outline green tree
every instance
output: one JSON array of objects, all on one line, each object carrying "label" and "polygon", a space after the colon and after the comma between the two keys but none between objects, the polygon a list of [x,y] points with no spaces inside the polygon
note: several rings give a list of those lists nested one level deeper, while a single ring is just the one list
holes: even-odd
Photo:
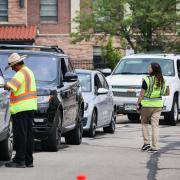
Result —
[{"label": "green tree", "polygon": [[124,38],[135,52],[140,51],[150,51],[152,47],[161,47],[164,49],[172,45],[170,41],[166,37],[166,33],[170,33],[175,32],[177,27],[176,24],[177,21],[180,17],[176,13],[176,4],[180,2],[179,0],[142,0],[144,1],[136,0],[95,0],[92,4],[92,0],[85,0],[81,7],[82,11],[78,14],[74,21],[80,25],[76,28],[76,33],[72,33],[72,35],[74,42],[83,40],[87,40],[91,38],[95,33],[99,33],[101,36],[105,36],[109,34],[113,36],[117,36],[120,38]]},{"label": "green tree", "polygon": [[108,40],[107,44],[103,45],[101,45],[101,59],[103,63],[107,64],[107,67],[113,69],[115,68],[113,67],[115,67],[117,63],[120,59],[122,57],[120,52],[117,49],[113,48],[112,37],[110,36]]}]

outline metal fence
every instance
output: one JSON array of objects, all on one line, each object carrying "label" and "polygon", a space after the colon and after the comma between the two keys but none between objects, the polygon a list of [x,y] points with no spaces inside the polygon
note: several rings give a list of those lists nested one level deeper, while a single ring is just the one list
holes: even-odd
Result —
[{"label": "metal fence", "polygon": [[73,65],[74,68],[77,69],[90,69],[88,70],[96,69],[100,69],[107,68],[107,64],[105,63],[93,63],[93,61],[91,60],[77,60],[79,61],[74,60],[72,61],[71,61]]}]

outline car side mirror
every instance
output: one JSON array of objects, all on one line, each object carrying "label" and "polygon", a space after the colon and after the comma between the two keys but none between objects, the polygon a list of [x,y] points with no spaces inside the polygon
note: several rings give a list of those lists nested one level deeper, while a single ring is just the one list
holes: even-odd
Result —
[{"label": "car side mirror", "polygon": [[104,88],[99,88],[97,91],[97,95],[103,95],[108,93],[108,90]]},{"label": "car side mirror", "polygon": [[112,72],[113,71],[109,68],[105,68],[107,69],[102,69],[101,71],[102,73],[105,77],[110,75]]},{"label": "car side mirror", "polygon": [[74,82],[78,80],[78,77],[76,73],[71,72],[67,72],[64,77],[63,80],[63,82]]}]

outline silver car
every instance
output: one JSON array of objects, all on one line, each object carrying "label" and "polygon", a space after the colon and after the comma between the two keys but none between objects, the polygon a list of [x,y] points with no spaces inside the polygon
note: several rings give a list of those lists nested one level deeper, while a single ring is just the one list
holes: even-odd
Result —
[{"label": "silver car", "polygon": [[9,94],[7,90],[6,92],[3,87],[4,83],[4,79],[3,76],[1,69],[0,70],[0,161],[2,160],[6,161],[11,159],[13,148],[12,130],[12,123],[10,120],[10,115],[8,109],[9,105],[9,101],[8,98]]},{"label": "silver car", "polygon": [[109,86],[105,78],[102,74],[100,71],[84,70],[77,69],[76,72],[80,81],[82,93],[85,103],[84,109],[83,128],[85,134],[90,137],[94,137],[96,132],[97,127],[98,128],[103,127],[104,132],[110,133],[114,133],[115,131],[116,109],[116,108],[113,102],[113,94],[109,87]]}]

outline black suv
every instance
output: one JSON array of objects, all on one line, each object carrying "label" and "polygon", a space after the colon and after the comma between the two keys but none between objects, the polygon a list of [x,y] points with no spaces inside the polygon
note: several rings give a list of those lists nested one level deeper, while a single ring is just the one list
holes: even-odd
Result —
[{"label": "black suv", "polygon": [[[9,95],[7,91],[6,91],[2,88],[0,88],[0,160],[10,160],[12,153],[12,125],[10,120],[10,116],[8,112],[8,104],[9,106],[8,95]],[[3,85],[4,83],[4,78],[1,69],[0,70],[0,85]]]},{"label": "black suv", "polygon": [[[83,131],[82,124],[82,120],[84,112],[84,102],[81,94],[79,82],[73,68],[67,55],[60,49],[56,47],[38,46],[14,45],[0,45],[0,66],[3,70],[7,63],[8,56],[15,51],[21,55],[27,55],[27,57],[24,61],[27,66],[33,71],[36,79],[37,86],[38,104],[38,109],[36,113],[35,111],[35,116],[33,124],[34,138],[41,141],[44,149],[52,151],[58,151],[61,141],[61,136],[64,136],[67,144],[72,144],[77,145],[81,144],[82,140],[82,135]],[[12,70],[8,70],[3,73],[6,80],[10,79],[14,73]]]}]

